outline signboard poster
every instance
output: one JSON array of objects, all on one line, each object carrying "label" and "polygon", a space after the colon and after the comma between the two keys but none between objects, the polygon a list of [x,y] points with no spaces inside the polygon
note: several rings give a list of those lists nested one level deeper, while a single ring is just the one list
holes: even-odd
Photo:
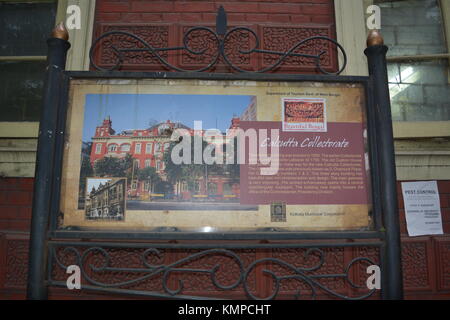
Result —
[{"label": "signboard poster", "polygon": [[443,234],[442,219],[441,215],[439,193],[436,181],[424,181],[422,182],[402,182],[402,190],[404,201],[407,228],[409,236],[433,235],[438,234]]},{"label": "signboard poster", "polygon": [[65,215],[61,226],[91,229],[150,230],[173,229],[187,231],[251,231],[273,229],[290,231],[355,230],[369,229],[371,220],[370,173],[367,141],[365,87],[359,83],[342,83],[163,79],[72,80],[69,97],[60,210]]}]

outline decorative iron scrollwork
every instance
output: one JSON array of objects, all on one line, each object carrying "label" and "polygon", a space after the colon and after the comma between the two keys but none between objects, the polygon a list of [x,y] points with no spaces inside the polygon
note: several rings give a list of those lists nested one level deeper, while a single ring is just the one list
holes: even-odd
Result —
[{"label": "decorative iron scrollwork", "polygon": [[[198,26],[189,29],[183,36],[183,46],[158,48],[154,47],[142,38],[130,32],[124,31],[110,31],[103,34],[94,41],[90,50],[90,60],[93,67],[100,71],[109,71],[118,70],[126,60],[126,54],[147,52],[169,70],[181,72],[202,72],[212,69],[221,59],[234,71],[245,73],[263,73],[271,71],[277,68],[289,57],[300,57],[313,60],[318,70],[324,74],[339,75],[345,68],[347,64],[347,56],[343,47],[335,40],[325,36],[312,36],[300,41],[284,52],[260,49],[260,40],[256,32],[247,27],[236,27],[227,31],[226,14],[222,6],[217,16],[216,31],[208,27]],[[255,71],[251,70],[246,70],[236,64],[230,56],[228,49],[234,45],[238,45],[238,48],[234,48],[240,55],[247,56],[254,54],[264,54],[279,56],[272,64]],[[324,50],[313,54],[297,52],[299,50],[317,41],[328,43],[328,51],[331,51],[334,45],[337,52],[342,54],[342,64],[338,72],[328,72],[322,65],[323,57],[331,52]],[[174,65],[161,55],[165,52],[179,52],[199,57],[208,53],[212,55],[206,65],[196,69],[189,70]],[[103,44],[115,54],[115,64],[108,68],[100,66],[95,60],[95,51]],[[251,40],[252,45],[250,49],[243,49],[242,44],[231,40],[241,37]],[[199,41],[201,48],[196,49],[191,46],[193,39],[207,35],[207,40]],[[113,43],[115,38],[125,37],[127,45],[121,48]],[[215,51],[211,54],[211,45]]]},{"label": "decorative iron scrollwork", "polygon": [[[69,264],[79,265],[84,284],[98,288],[106,292],[116,289],[132,287],[150,279],[159,281],[163,292],[142,292],[142,295],[160,297],[175,298],[183,294],[184,288],[183,275],[190,274],[198,275],[203,274],[209,275],[210,282],[217,291],[229,291],[240,287],[249,298],[256,300],[268,300],[275,299],[279,294],[282,282],[289,280],[294,280],[305,287],[309,288],[307,297],[314,299],[319,291],[333,297],[349,300],[360,300],[370,297],[375,293],[375,289],[370,290],[365,287],[354,283],[350,276],[350,270],[358,263],[376,264],[370,259],[362,257],[353,259],[344,269],[342,273],[320,273],[326,262],[326,254],[321,248],[305,248],[304,257],[305,264],[309,263],[312,265],[299,267],[278,258],[264,258],[252,262],[246,266],[241,256],[232,250],[226,249],[209,249],[196,252],[168,264],[161,263],[163,259],[163,252],[155,248],[139,248],[138,253],[140,264],[131,266],[127,263],[121,265],[114,260],[123,258],[113,258],[110,252],[114,247],[105,248],[100,246],[86,247],[78,246],[52,246],[52,260],[53,272],[58,267],[65,271]],[[258,297],[252,292],[251,279],[260,265],[264,267],[259,269],[273,280],[272,292],[266,297]],[[343,279],[350,287],[365,290],[357,296],[347,296],[327,286],[321,279]],[[214,265],[206,267],[188,267],[203,259],[212,258],[216,259],[220,256],[226,257],[228,261],[225,266],[215,260]],[[234,266],[233,278],[231,283],[221,283],[218,276],[219,269],[224,267],[227,271]],[[101,280],[101,276],[108,273],[112,275],[120,273],[131,275],[131,279],[121,280],[114,276],[108,277],[109,281]],[[173,273],[177,273],[177,288],[170,288],[169,277]],[[300,287],[293,296],[298,299],[304,297]],[[283,275],[273,270],[278,266],[287,273]],[[56,286],[59,279],[50,278],[49,283]],[[183,296],[183,298],[200,298],[202,297]],[[96,263],[91,261],[93,256],[96,256]]]}]

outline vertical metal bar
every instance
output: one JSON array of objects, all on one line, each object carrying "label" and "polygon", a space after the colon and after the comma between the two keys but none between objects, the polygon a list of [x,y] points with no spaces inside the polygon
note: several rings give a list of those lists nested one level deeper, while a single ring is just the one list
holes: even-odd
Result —
[{"label": "vertical metal bar", "polygon": [[372,31],[369,36],[368,41],[368,48],[364,51],[368,59],[369,69],[369,73],[373,79],[376,124],[377,130],[377,141],[379,145],[378,152],[379,157],[381,200],[384,226],[386,230],[386,246],[383,257],[384,273],[386,287],[382,289],[382,295],[384,299],[394,300],[395,299],[403,299],[403,287],[401,261],[401,247],[397,196],[396,173],[391,109],[387,71],[386,54],[389,48],[384,45],[383,39],[377,31]]},{"label": "vertical metal bar", "polygon": [[54,182],[52,186],[52,196],[50,210],[50,215],[49,230],[53,232],[56,228],[58,223],[61,190],[61,181],[63,157],[64,141],[64,135],[66,123],[68,94],[69,88],[69,77],[63,73],[61,76],[61,85],[60,90],[61,94],[59,95],[60,101],[60,106],[58,110],[58,114],[55,142],[55,153],[53,171]]},{"label": "vertical metal bar", "polygon": [[383,299],[387,299],[386,292],[385,288],[388,288],[389,285],[386,268],[387,268],[386,255],[386,240],[384,240],[383,245],[380,246],[379,251],[379,264],[381,272],[381,296]]},{"label": "vertical metal bar", "polygon": [[369,162],[371,174],[370,176],[371,184],[371,194],[373,206],[372,211],[372,216],[374,223],[372,227],[377,231],[381,231],[382,223],[380,193],[380,180],[378,174],[379,171],[378,156],[375,115],[374,108],[374,98],[372,90],[368,89],[373,87],[373,80],[369,79],[366,89],[366,97],[367,101],[366,116],[368,135],[368,141],[370,153],[369,154]]},{"label": "vertical metal bar", "polygon": [[225,10],[222,5],[221,7],[220,5],[216,18],[216,33],[221,36],[223,36],[226,34],[227,30],[227,15]]},{"label": "vertical metal bar", "polygon": [[31,228],[29,254],[29,267],[28,272],[27,295],[28,299],[39,300],[47,298],[47,288],[45,284],[47,257],[47,233],[49,218],[53,177],[53,170],[58,109],[60,99],[59,99],[62,76],[62,72],[65,68],[67,51],[70,47],[67,31],[61,23],[54,30],[51,38],[47,40],[48,48],[47,65],[43,96],[43,103],[40,122],[34,188]]}]

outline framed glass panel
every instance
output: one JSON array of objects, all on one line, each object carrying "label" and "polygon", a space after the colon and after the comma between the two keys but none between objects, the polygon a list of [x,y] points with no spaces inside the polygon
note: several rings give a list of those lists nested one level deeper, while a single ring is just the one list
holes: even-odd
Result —
[{"label": "framed glass panel", "polygon": [[[353,231],[370,231],[374,229],[373,181],[377,179],[372,174],[371,130],[366,118],[369,106],[367,77],[334,77],[332,81],[288,81],[281,79],[241,80],[235,76],[207,80],[185,79],[175,73],[166,79],[152,78],[124,79],[116,78],[100,80],[74,77],[69,81],[70,93],[67,104],[66,141],[71,147],[64,150],[60,210],[65,216],[59,228],[76,228],[82,230],[144,230],[148,232],[164,229],[200,234],[204,232],[255,232],[271,229],[288,232]],[[87,219],[86,209],[95,179],[111,185],[124,180],[125,197],[120,205],[120,218],[113,217],[102,207],[102,214],[93,219]],[[80,166],[81,144],[112,143],[123,146],[136,144],[136,140],[143,145],[153,142],[160,147],[161,154],[156,156],[154,167],[136,165],[141,161],[146,165],[145,155],[127,151],[111,155],[106,153],[85,155],[93,166],[90,170]],[[149,119],[156,119],[162,130],[148,130]],[[137,106],[132,113],[127,107],[132,103]]]}]

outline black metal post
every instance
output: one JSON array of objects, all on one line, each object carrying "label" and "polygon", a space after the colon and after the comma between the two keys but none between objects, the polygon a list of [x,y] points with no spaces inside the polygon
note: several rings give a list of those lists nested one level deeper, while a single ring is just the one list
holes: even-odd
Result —
[{"label": "black metal post", "polygon": [[382,298],[392,300],[403,299],[403,288],[401,258],[401,247],[397,196],[395,159],[393,135],[391,108],[388,81],[386,55],[388,47],[383,44],[383,40],[381,36],[378,32],[371,32],[368,41],[368,48],[364,51],[368,59],[369,69],[369,74],[373,78],[374,88],[374,100],[376,123],[379,161],[380,175],[380,185],[381,201],[383,216],[383,221],[386,232],[386,245],[382,252],[383,257],[382,274],[383,279]]},{"label": "black metal post", "polygon": [[41,114],[38,141],[33,201],[29,254],[29,264],[27,290],[27,299],[40,300],[47,298],[47,288],[45,282],[47,260],[47,235],[50,212],[51,194],[53,178],[53,168],[55,148],[55,141],[60,89],[62,76],[62,72],[65,68],[67,52],[70,47],[67,32],[61,23],[53,32],[52,37],[47,40],[48,48],[47,65],[43,96],[43,104]]}]

